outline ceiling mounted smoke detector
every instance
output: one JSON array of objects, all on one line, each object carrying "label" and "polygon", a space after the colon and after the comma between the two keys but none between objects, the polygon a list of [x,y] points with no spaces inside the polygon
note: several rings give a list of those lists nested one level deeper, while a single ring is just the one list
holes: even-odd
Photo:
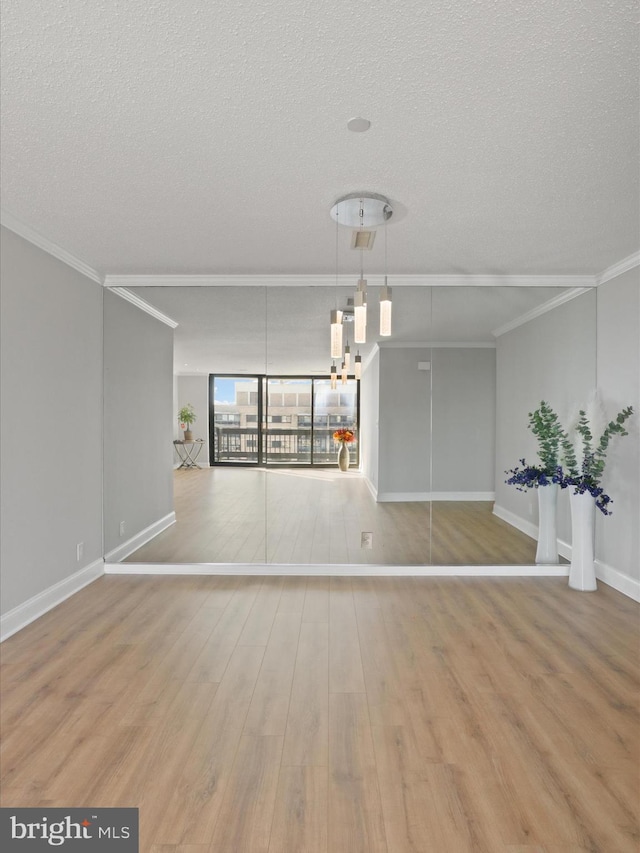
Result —
[{"label": "ceiling mounted smoke detector", "polygon": [[348,120],[347,126],[350,131],[357,132],[364,132],[368,130],[371,125],[370,121],[362,117],[355,117]]}]

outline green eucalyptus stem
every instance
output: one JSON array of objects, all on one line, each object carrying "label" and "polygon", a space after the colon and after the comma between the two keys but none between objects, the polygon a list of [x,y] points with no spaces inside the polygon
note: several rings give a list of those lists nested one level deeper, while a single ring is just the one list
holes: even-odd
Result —
[{"label": "green eucalyptus stem", "polygon": [[568,435],[563,428],[557,415],[547,402],[541,401],[539,408],[533,412],[529,412],[529,427],[538,440],[538,455],[544,471],[550,474],[556,471],[560,463],[560,450],[566,457],[567,449],[571,444]]},{"label": "green eucalyptus stem", "polygon": [[[585,410],[580,410],[578,423],[575,430],[581,436],[583,453],[582,474],[594,485],[598,484],[604,472],[607,449],[611,440],[615,435],[624,436],[629,435],[624,426],[625,421],[633,414],[633,407],[626,407],[618,413],[614,421],[610,421],[600,437],[596,446],[594,448],[594,440]],[[578,468],[574,453],[573,466],[568,466],[571,475],[578,476]]]}]

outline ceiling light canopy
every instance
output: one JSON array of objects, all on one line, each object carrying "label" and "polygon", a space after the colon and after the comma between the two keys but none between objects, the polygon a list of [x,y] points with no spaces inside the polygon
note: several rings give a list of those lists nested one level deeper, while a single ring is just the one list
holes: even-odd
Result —
[{"label": "ceiling light canopy", "polygon": [[369,192],[362,193],[352,193],[339,198],[331,208],[330,215],[338,224],[353,228],[373,228],[387,223],[393,214],[393,207],[387,198],[381,195]]}]

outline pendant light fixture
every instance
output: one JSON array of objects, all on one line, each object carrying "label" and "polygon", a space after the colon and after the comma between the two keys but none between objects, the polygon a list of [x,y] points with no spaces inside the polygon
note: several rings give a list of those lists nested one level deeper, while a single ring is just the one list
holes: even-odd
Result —
[{"label": "pendant light fixture", "polygon": [[391,316],[392,308],[391,289],[387,285],[387,278],[385,275],[385,283],[381,290],[380,299],[380,336],[391,336]]},{"label": "pendant light fixture", "polygon": [[342,311],[335,309],[330,312],[331,332],[331,350],[330,354],[332,359],[337,359],[342,357],[342,347],[343,343],[342,328]]},{"label": "pendant light fixture", "polygon": [[[367,317],[366,294],[366,288],[367,282],[364,278],[364,250],[360,240],[360,275],[354,300],[354,341],[357,343],[366,343],[366,325]],[[364,200],[361,199],[359,213],[359,233],[364,232]]]},{"label": "pendant light fixture", "polygon": [[[351,246],[360,250],[360,275],[353,301],[354,317],[354,343],[361,344],[366,342],[367,312],[367,281],[364,277],[364,260],[363,256],[365,244],[369,249],[373,244],[373,234],[366,232],[387,223],[393,214],[393,209],[387,197],[374,193],[366,192],[349,194],[338,199],[331,208],[330,215],[338,225],[343,225],[356,230],[355,238]],[[381,335],[386,336],[391,333],[391,290],[387,285],[386,254],[386,227],[385,229],[385,284],[381,296]],[[331,320],[332,324],[331,339],[332,344],[331,357],[336,359],[342,357],[342,349],[338,355],[338,340],[342,344],[342,312],[332,313]],[[337,267],[338,263],[338,228],[336,228],[336,294],[338,281]]]},{"label": "pendant light fixture", "polygon": [[387,280],[387,226],[385,226],[385,266],[384,285],[381,290],[380,299],[380,336],[391,336],[391,321],[392,307],[391,288],[388,287]]},{"label": "pendant light fixture", "polygon": [[337,387],[337,371],[335,363],[332,363],[330,375],[330,388],[335,391]]},{"label": "pendant light fixture", "polygon": [[342,362],[341,371],[341,381],[343,385],[346,385],[348,381],[348,374],[346,366],[344,361]]},{"label": "pendant light fixture", "polygon": [[338,229],[339,221],[337,212],[336,217],[335,263],[335,300],[336,308],[330,311],[330,355],[332,359],[341,359],[343,354],[342,312],[337,308],[338,302]]},{"label": "pendant light fixture", "polygon": [[356,291],[354,297],[354,341],[357,343],[366,343],[366,338],[367,308],[366,301],[366,289],[367,281],[361,277],[358,282]]},{"label": "pendant light fixture", "polygon": [[349,343],[347,338],[344,350],[344,364],[348,372],[351,367],[351,355]]}]

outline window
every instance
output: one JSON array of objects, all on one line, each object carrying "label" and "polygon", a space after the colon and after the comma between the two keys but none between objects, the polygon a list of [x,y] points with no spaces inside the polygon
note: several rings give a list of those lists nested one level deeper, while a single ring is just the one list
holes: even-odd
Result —
[{"label": "window", "polygon": [[210,379],[210,445],[211,464],[302,466],[335,465],[337,447],[332,434],[338,428],[348,428],[356,430],[356,440],[351,446],[353,465],[358,459],[358,442],[359,382],[351,379],[337,390],[330,389],[330,379],[305,376],[291,377],[212,375]]},{"label": "window", "polygon": [[336,427],[344,427],[352,425],[353,420],[351,416],[343,415],[329,415],[329,426]]},{"label": "window", "polygon": [[267,418],[267,423],[272,423],[276,424],[285,423],[292,423],[292,415],[268,415]]},{"label": "window", "polygon": [[240,413],[217,413],[214,418],[214,422],[221,424],[238,425],[239,427],[240,421]]}]

